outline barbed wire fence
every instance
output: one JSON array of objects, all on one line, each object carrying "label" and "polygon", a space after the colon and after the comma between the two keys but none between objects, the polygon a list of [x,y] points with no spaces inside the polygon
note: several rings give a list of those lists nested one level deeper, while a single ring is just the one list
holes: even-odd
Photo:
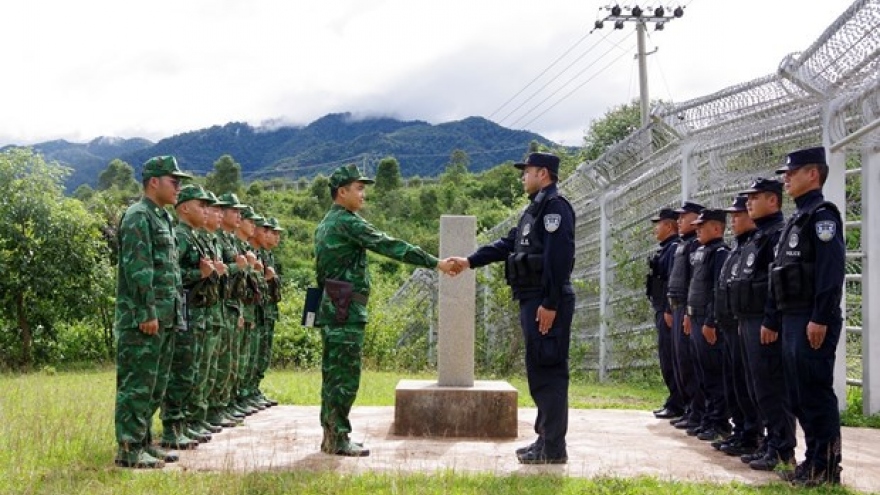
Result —
[{"label": "barbed wire fence", "polygon": [[[645,260],[655,247],[649,219],[660,207],[678,205],[687,198],[709,207],[727,207],[736,191],[745,188],[755,177],[770,177],[789,151],[822,144],[829,152],[830,175],[824,193],[846,212],[847,264],[845,304],[846,336],[838,350],[837,393],[845,392],[845,384],[861,385],[865,414],[880,413],[880,336],[871,340],[870,324],[880,327],[880,304],[870,305],[880,292],[880,260],[880,237],[880,108],[880,0],[857,0],[806,50],[785,57],[776,73],[683,103],[663,105],[653,110],[651,123],[628,136],[594,161],[582,164],[559,186],[572,203],[577,214],[576,257],[573,279],[578,295],[572,338],[581,351],[572,355],[572,366],[595,373],[601,380],[635,371],[655,372],[657,364],[652,314],[644,295]],[[477,325],[490,341],[502,334],[496,327],[504,322],[517,325],[510,305],[490,303],[494,299],[486,297],[477,313]],[[482,235],[485,240],[498,238],[514,225],[514,216]],[[397,293],[437,291],[433,283],[409,283]],[[480,279],[482,293],[489,282],[498,279],[498,272],[487,271]],[[791,214],[793,204],[786,199],[785,214]]]}]

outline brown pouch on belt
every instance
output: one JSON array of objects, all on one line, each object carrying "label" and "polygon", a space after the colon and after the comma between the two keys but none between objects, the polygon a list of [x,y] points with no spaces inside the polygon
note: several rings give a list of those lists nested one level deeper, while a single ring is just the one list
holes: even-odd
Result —
[{"label": "brown pouch on belt", "polygon": [[344,323],[348,318],[348,311],[354,293],[352,283],[333,279],[325,279],[324,284],[324,289],[336,309],[335,318],[336,323]]}]

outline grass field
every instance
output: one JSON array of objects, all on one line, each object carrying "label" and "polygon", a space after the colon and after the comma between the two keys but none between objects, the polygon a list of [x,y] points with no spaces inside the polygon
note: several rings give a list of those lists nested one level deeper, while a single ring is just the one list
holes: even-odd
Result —
[{"label": "grass field", "polygon": [[[324,472],[211,473],[173,471],[151,472],[117,469],[112,464],[115,448],[113,437],[114,371],[0,376],[0,494],[173,494],[177,495],[216,494],[266,495],[311,493],[318,494],[531,494],[689,494],[790,493],[797,491],[777,483],[763,487],[665,482],[650,478],[625,479],[611,478],[584,479],[553,476],[524,476],[464,475],[451,472],[417,475],[384,472],[353,476]],[[571,407],[650,409],[660,404],[664,394],[658,387],[574,382],[570,392]],[[282,372],[270,373],[265,382],[265,391],[285,404],[318,405],[321,375],[317,372]],[[396,382],[402,378],[435,378],[432,374],[419,377],[388,373],[368,372],[363,375],[361,391],[355,406],[392,405]],[[532,407],[523,379],[514,378],[509,380],[520,392],[520,406]],[[840,488],[826,493],[852,493]]]}]

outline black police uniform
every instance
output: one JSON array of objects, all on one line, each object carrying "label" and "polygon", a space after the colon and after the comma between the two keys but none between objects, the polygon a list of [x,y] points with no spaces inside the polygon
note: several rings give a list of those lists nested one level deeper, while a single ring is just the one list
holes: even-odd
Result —
[{"label": "black police uniform", "polygon": [[[705,411],[705,397],[697,382],[691,337],[684,333],[683,325],[691,276],[691,260],[694,252],[699,246],[695,232],[691,232],[681,237],[680,242],[675,251],[672,271],[670,275],[668,289],[668,297],[673,316],[673,348],[675,359],[675,373],[677,385],[687,406],[685,416],[679,424],[683,427],[691,428],[699,426]],[[690,210],[702,209],[702,207],[692,203],[695,208]]]},{"label": "black police uniform", "polygon": [[[813,478],[822,478],[826,481],[839,481],[838,469],[841,459],[841,442],[838,400],[833,387],[835,354],[842,327],[841,301],[845,272],[845,246],[842,229],[842,219],[837,207],[825,200],[821,190],[813,190],[794,199],[798,209],[788,221],[776,248],[776,258],[771,269],[772,301],[781,316],[784,370],[793,410],[803,428],[806,444],[805,474]],[[813,349],[808,342],[806,330],[810,322],[828,326],[825,337],[819,349]]]},{"label": "black police uniform", "polygon": [[761,327],[778,328],[778,326],[768,322],[775,320],[775,310],[768,307],[769,293],[769,268],[774,256],[773,250],[779,237],[783,219],[782,213],[778,212],[761,218],[754,219],[757,229],[742,249],[741,262],[731,287],[734,311],[740,323],[740,331],[748,375],[747,385],[766,429],[765,453],[766,463],[754,458],[756,468],[765,467],[770,470],[777,461],[790,461],[796,444],[794,419],[791,410],[782,362],[782,339],[768,344],[761,344]]},{"label": "black police uniform", "polygon": [[[480,248],[468,258],[471,267],[476,268],[497,261],[506,261],[505,271],[515,299],[520,301],[520,317],[526,351],[525,360],[529,390],[538,410],[534,428],[539,438],[519,461],[562,462],[567,461],[566,440],[568,421],[569,351],[571,326],[575,303],[575,295],[570,280],[574,259],[574,238],[575,214],[570,204],[558,192],[555,183],[530,196],[531,203],[522,216],[516,228],[511,229],[507,236]],[[545,336],[539,332],[536,317],[539,306],[557,311],[551,330]]]},{"label": "black police uniform", "polygon": [[[675,251],[679,244],[680,238],[676,233],[659,243],[657,250],[648,261],[648,273],[646,277],[646,295],[651,303],[654,313],[655,327],[657,331],[657,346],[662,378],[669,392],[663,408],[666,417],[676,417],[681,415],[685,412],[686,404],[675,378],[675,359],[673,348],[673,337],[672,330],[665,320],[665,313],[672,313],[667,296],[668,281],[672,270]],[[651,221],[660,221],[661,217],[655,217]]]},{"label": "black police uniform", "polygon": [[[692,264],[692,279],[689,287],[687,307],[691,322],[691,337],[694,347],[698,373],[697,380],[706,398],[706,410],[701,420],[700,439],[714,439],[718,435],[730,434],[729,415],[724,389],[723,369],[724,351],[724,334],[717,329],[715,309],[715,289],[720,276],[721,268],[727,258],[729,250],[722,236],[701,245],[694,253]],[[708,342],[702,332],[704,326],[715,328],[717,341],[714,345]],[[717,210],[704,210],[699,218],[716,219],[708,216],[710,212],[719,212],[722,222],[725,214]]]},{"label": "black police uniform", "polygon": [[[757,450],[759,437],[762,436],[763,428],[754,400],[751,395],[741,336],[738,330],[739,322],[734,311],[731,289],[735,274],[739,271],[742,261],[742,248],[748,242],[755,230],[750,230],[736,236],[734,244],[721,270],[716,291],[716,321],[718,330],[724,334],[724,358],[723,367],[725,394],[733,425],[732,437],[718,446],[719,450],[731,455],[739,455],[750,454]],[[737,207],[737,203],[727,212],[744,211],[745,197],[742,197],[741,209]]]}]

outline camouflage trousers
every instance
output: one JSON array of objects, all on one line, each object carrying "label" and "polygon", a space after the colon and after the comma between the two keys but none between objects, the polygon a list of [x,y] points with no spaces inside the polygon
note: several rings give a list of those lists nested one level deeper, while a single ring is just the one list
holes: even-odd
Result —
[{"label": "camouflage trousers", "polygon": [[177,332],[173,352],[170,376],[165,396],[162,402],[162,412],[161,417],[164,429],[170,433],[169,429],[176,428],[187,420],[187,413],[197,395],[195,388],[197,373],[197,365],[205,337],[206,313],[205,308],[191,308],[188,317],[186,330]]},{"label": "camouflage trousers", "polygon": [[272,344],[274,336],[275,319],[269,318],[265,318],[263,324],[260,328],[261,332],[255,372],[256,372],[255,381],[255,387],[258,394],[260,390],[260,385],[270,365],[271,361]]},{"label": "camouflage trousers", "polygon": [[348,434],[352,431],[349,416],[359,388],[361,370],[365,323],[350,323],[337,325],[328,325],[321,328],[323,348],[322,355],[322,380],[320,420],[324,431],[324,445],[331,441],[337,445],[348,438]]},{"label": "camouflage trousers", "polygon": [[162,329],[154,336],[144,334],[137,328],[116,329],[116,355],[117,385],[115,412],[115,435],[121,451],[139,451],[152,442],[151,425],[153,416],[158,409],[167,387],[176,332],[169,328]]},{"label": "camouflage trousers", "polygon": [[232,307],[224,306],[222,310],[221,328],[217,346],[215,347],[216,371],[215,383],[210,393],[209,400],[209,410],[208,415],[210,419],[216,419],[228,406],[232,397],[232,392],[236,379],[238,367],[238,311]]},{"label": "camouflage trousers", "polygon": [[209,397],[217,381],[217,356],[215,352],[220,340],[222,332],[222,317],[219,304],[206,309],[205,331],[195,356],[196,368],[196,373],[192,398],[187,405],[186,418],[189,423],[198,423],[206,421],[209,405]]},{"label": "camouflage trousers", "polygon": [[245,324],[247,328],[243,333],[241,345],[241,358],[239,364],[239,383],[236,398],[240,400],[250,397],[255,394],[254,385],[256,374],[255,372],[257,360],[257,355],[260,343],[260,329],[256,322],[253,321]]}]

